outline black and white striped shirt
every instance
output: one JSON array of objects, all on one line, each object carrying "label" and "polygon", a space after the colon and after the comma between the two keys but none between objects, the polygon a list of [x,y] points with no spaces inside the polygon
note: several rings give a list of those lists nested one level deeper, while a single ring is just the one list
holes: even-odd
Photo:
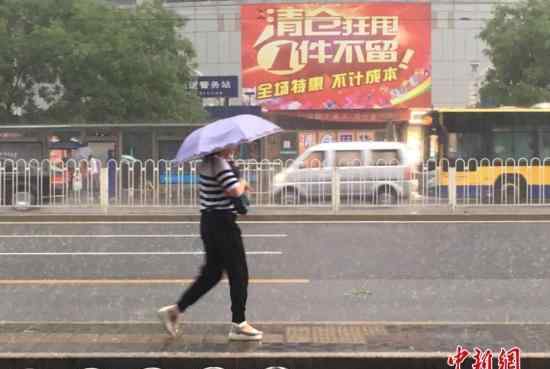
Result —
[{"label": "black and white striped shirt", "polygon": [[207,211],[211,210],[237,212],[230,198],[223,192],[238,186],[239,180],[228,162],[223,158],[216,155],[212,155],[203,159],[199,167],[199,179],[200,207],[201,211]]}]

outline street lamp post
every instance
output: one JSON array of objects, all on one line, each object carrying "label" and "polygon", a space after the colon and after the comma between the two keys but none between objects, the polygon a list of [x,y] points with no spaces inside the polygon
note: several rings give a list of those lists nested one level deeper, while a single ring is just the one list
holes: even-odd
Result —
[{"label": "street lamp post", "polygon": [[255,95],[255,92],[251,91],[247,91],[243,93],[247,96],[248,96],[248,106],[251,106],[252,104],[252,96]]}]

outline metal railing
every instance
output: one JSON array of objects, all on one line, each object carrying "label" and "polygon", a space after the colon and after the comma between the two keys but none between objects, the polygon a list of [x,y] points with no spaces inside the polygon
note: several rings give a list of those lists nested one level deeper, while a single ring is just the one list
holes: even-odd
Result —
[{"label": "metal railing", "polygon": [[[301,163],[290,161],[236,161],[242,176],[252,186],[249,195],[252,207],[295,207],[339,209],[368,207],[441,206],[531,206],[550,205],[550,158],[544,159],[484,159],[480,160],[468,159],[428,161],[413,167],[395,161],[368,163],[357,161],[338,162],[334,167],[318,160]],[[178,163],[165,160],[127,161],[129,160],[102,162],[96,161],[0,160],[0,207],[165,207],[198,208],[200,199],[198,191],[198,162]]]}]

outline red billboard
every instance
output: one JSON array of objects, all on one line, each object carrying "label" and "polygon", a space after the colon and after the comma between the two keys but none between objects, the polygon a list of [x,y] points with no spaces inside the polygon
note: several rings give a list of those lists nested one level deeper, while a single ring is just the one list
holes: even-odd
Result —
[{"label": "red billboard", "polygon": [[253,95],[257,103],[269,110],[338,109],[362,109],[404,107],[431,107],[431,9],[428,3],[392,3],[352,4],[254,4],[241,6],[242,62],[243,87],[245,94]]}]

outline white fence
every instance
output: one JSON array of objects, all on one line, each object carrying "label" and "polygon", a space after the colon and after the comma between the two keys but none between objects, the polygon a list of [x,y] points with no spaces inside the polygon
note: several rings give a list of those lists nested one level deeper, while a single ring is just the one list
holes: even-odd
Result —
[{"label": "white fence", "polygon": [[[337,163],[333,168],[318,160],[305,163],[274,161],[236,161],[241,175],[253,187],[249,195],[252,207],[300,207],[337,209],[359,207],[448,206],[509,206],[520,205],[537,206],[550,204],[550,176],[550,159],[461,160],[450,163],[446,160],[438,162],[431,161],[412,167],[395,162],[378,162],[367,165],[357,161]],[[6,160],[0,163],[0,206],[9,207],[198,207],[199,201],[197,163],[178,164],[170,161],[111,161],[104,163],[97,161],[70,161],[65,162]]]}]

